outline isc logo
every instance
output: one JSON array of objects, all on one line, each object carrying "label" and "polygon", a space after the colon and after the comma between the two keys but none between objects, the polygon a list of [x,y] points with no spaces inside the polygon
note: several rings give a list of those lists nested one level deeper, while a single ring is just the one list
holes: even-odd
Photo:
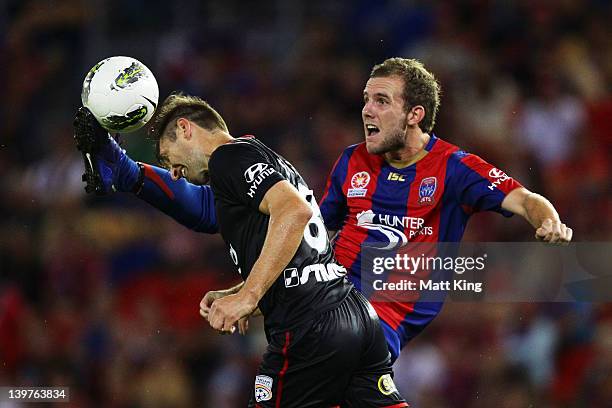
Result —
[{"label": "isc logo", "polygon": [[401,182],[405,181],[404,176],[400,174],[392,172],[389,174],[387,179],[391,181],[401,181]]}]

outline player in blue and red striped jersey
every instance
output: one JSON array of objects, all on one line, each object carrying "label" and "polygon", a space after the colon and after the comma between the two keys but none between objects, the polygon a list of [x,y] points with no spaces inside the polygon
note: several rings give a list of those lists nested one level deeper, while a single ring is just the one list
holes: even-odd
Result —
[{"label": "player in blue and red striped jersey", "polygon": [[[351,281],[360,289],[362,244],[374,243],[405,244],[409,242],[457,242],[461,240],[468,220],[473,213],[480,211],[496,211],[507,217],[519,213],[536,228],[536,237],[551,243],[566,243],[571,240],[572,230],[563,224],[551,203],[542,196],[532,193],[502,171],[475,155],[467,153],[431,133],[439,106],[439,85],[433,75],[419,62],[413,59],[391,58],[374,67],[364,90],[364,106],[362,112],[365,142],[347,147],[337,161],[330,175],[320,206],[327,229],[339,231],[334,242],[337,259],[348,269]],[[432,321],[442,308],[442,302],[372,302],[382,322],[393,359],[397,358],[402,347]]]}]

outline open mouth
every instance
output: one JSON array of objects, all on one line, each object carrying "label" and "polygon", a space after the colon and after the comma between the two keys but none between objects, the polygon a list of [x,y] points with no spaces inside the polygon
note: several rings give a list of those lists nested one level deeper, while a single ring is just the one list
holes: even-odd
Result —
[{"label": "open mouth", "polygon": [[366,124],[365,129],[366,127],[366,135],[369,136],[374,136],[380,132],[379,128],[377,126],[370,124]]}]

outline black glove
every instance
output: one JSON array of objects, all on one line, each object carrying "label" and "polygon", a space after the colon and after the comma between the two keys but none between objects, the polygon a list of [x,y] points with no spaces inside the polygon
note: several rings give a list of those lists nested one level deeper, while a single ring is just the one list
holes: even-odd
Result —
[{"label": "black glove", "polygon": [[81,106],[77,111],[74,121],[74,137],[78,149],[83,155],[85,170],[82,178],[86,185],[84,190],[88,193],[94,193],[98,195],[105,195],[117,191],[134,191],[142,181],[142,173],[139,165],[131,159],[115,140],[98,122],[90,110]]}]

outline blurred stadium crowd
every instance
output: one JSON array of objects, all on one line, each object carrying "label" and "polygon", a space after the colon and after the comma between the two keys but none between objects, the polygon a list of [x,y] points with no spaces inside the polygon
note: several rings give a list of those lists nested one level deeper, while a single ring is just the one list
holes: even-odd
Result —
[{"label": "blurred stadium crowd", "polygon": [[[163,97],[176,88],[202,96],[220,110],[234,135],[254,134],[293,162],[320,197],[328,172],[343,148],[361,140],[361,94],[371,66],[391,56],[419,57],[440,80],[444,92],[435,134],[493,162],[532,190],[550,197],[578,241],[612,241],[612,2],[604,0],[427,2],[412,0],[362,1],[286,0],[253,4],[236,0],[163,2],[102,0],[28,1],[6,0],[0,4],[0,68],[3,99],[0,124],[0,385],[69,385],[72,406],[137,407],[244,407],[264,344],[260,321],[253,320],[249,337],[216,335],[198,315],[198,302],[205,292],[239,280],[220,237],[193,233],[131,196],[87,197],[83,191],[81,158],[73,145],[71,124],[85,74],[96,62],[110,55],[131,55],[148,65],[157,77]],[[509,304],[449,303],[430,327],[405,349],[396,366],[396,384],[415,407],[609,407],[612,402],[612,306],[604,303]],[[480,213],[472,219],[466,241],[531,241],[534,232],[523,220]],[[123,138],[133,158],[153,162],[153,148],[141,132]]]}]

